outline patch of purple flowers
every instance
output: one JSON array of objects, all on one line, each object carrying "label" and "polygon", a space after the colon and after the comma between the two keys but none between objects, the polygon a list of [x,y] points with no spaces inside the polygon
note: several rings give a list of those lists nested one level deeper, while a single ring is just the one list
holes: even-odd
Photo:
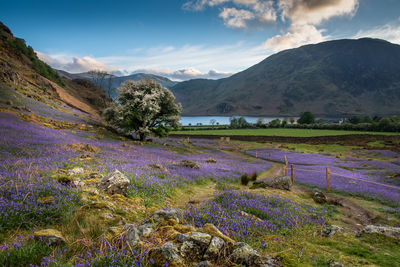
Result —
[{"label": "patch of purple flowers", "polygon": [[275,196],[265,196],[249,192],[228,191],[224,191],[213,200],[205,201],[201,206],[190,206],[185,214],[185,219],[196,226],[200,227],[207,223],[211,223],[215,225],[225,234],[233,238],[240,240],[246,240],[255,235],[266,232],[275,233],[287,230],[294,230],[299,227],[307,225],[323,225],[326,220],[327,212],[323,209],[318,209],[304,205],[297,204],[287,199]]}]

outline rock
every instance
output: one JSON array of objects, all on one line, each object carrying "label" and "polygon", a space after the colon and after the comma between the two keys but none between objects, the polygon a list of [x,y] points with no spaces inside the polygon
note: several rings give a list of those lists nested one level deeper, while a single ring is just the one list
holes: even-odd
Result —
[{"label": "rock", "polygon": [[327,202],[327,198],[326,197],[323,193],[319,191],[315,191],[313,195],[313,199],[316,203],[323,204]]},{"label": "rock", "polygon": [[65,185],[76,187],[80,187],[84,186],[84,184],[78,177],[70,176],[62,176],[58,177],[58,182]]},{"label": "rock", "polygon": [[189,235],[180,233],[175,236],[175,240],[181,243],[185,243],[184,242],[189,240]]},{"label": "rock", "polygon": [[122,173],[120,171],[116,170],[113,172],[101,179],[99,186],[99,188],[110,194],[126,194],[130,183],[129,179]]},{"label": "rock", "polygon": [[125,224],[123,228],[125,233],[125,238],[129,245],[134,246],[135,243],[139,241],[140,241],[141,236],[138,227],[133,224]]},{"label": "rock", "polygon": [[210,243],[212,238],[209,234],[205,233],[197,232],[192,232],[190,235],[190,241],[192,241],[203,249],[207,249],[207,248]]},{"label": "rock", "polygon": [[110,213],[107,213],[103,215],[104,219],[109,220],[110,220],[114,219],[114,215]]},{"label": "rock", "polygon": [[160,247],[156,247],[150,250],[149,254],[150,258],[154,261],[154,266],[166,266],[163,264],[167,263],[169,267],[175,267],[182,266],[183,264],[183,260],[179,254],[178,248],[177,248],[173,242],[166,242],[165,244]]},{"label": "rock", "polygon": [[198,263],[194,266],[197,267],[212,267],[213,265],[208,261],[202,261]]},{"label": "rock", "polygon": [[157,169],[162,171],[167,174],[169,173],[168,169],[162,165],[157,163],[148,165],[149,167],[153,169]]},{"label": "rock", "polygon": [[341,227],[336,225],[325,225],[321,231],[321,235],[325,237],[329,237],[332,236],[337,233],[342,232],[342,233],[345,232],[344,228]]},{"label": "rock", "polygon": [[230,260],[235,263],[247,266],[260,266],[261,261],[261,257],[258,252],[251,248],[248,244],[242,242],[238,242],[234,244],[232,253],[230,256]]},{"label": "rock", "polygon": [[212,236],[218,237],[222,239],[226,242],[234,243],[235,241],[230,238],[219,231],[220,230],[213,225],[214,224],[206,223],[201,229],[201,231],[208,234]]},{"label": "rock", "polygon": [[176,220],[176,222],[180,223],[183,219],[183,214],[182,210],[173,208],[172,209],[162,210],[157,211],[153,214],[152,218],[154,221],[158,223],[162,221],[163,220],[168,221],[166,220],[172,219]]},{"label": "rock", "polygon": [[268,256],[261,258],[256,264],[260,267],[280,267],[281,265],[279,264],[277,259],[269,256]]},{"label": "rock", "polygon": [[214,261],[218,260],[218,259],[221,254],[223,255],[223,249],[225,245],[225,244],[224,240],[218,237],[213,237],[210,242],[208,247],[204,255],[204,258],[208,260],[214,260]]},{"label": "rock", "polygon": [[208,158],[206,161],[206,163],[217,163],[217,161],[216,160],[212,158]]},{"label": "rock", "polygon": [[81,167],[76,167],[68,171],[68,175],[70,176],[74,176],[81,175],[84,173],[84,169]]},{"label": "rock", "polygon": [[200,169],[200,166],[195,162],[191,160],[182,160],[178,162],[176,162],[177,165],[190,168],[195,169]]},{"label": "rock", "polygon": [[362,235],[360,234],[379,233],[388,236],[396,238],[400,238],[400,227],[381,226],[373,225],[368,225],[358,233],[358,236]]},{"label": "rock", "polygon": [[153,232],[154,230],[155,225],[153,224],[148,223],[146,224],[140,225],[138,228],[139,234],[142,236],[147,236]]},{"label": "rock", "polygon": [[278,189],[286,190],[290,191],[293,184],[292,185],[291,177],[287,176],[279,176],[281,177],[277,177],[270,179],[266,179],[258,180],[253,182],[253,187],[251,188],[263,188],[270,187]]},{"label": "rock", "polygon": [[61,233],[57,230],[53,229],[44,229],[46,230],[41,230],[34,233],[34,238],[50,246],[55,245],[60,245],[65,244],[65,240]]},{"label": "rock", "polygon": [[344,265],[338,262],[334,261],[330,263],[329,266],[330,267],[343,267]]},{"label": "rock", "polygon": [[181,254],[187,261],[192,262],[196,262],[202,259],[203,254],[204,250],[194,242],[189,240],[184,242],[183,243],[180,249]]}]

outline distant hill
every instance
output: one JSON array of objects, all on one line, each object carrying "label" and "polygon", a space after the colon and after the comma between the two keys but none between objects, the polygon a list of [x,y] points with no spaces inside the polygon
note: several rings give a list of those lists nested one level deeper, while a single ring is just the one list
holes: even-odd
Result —
[{"label": "distant hill", "polygon": [[23,39],[14,37],[10,29],[0,22],[0,88],[13,88],[17,93],[39,101],[44,103],[55,102],[62,102],[75,107],[85,112],[96,116],[107,104],[108,100],[104,92],[99,89],[96,85],[87,80],[77,79],[63,76],[49,66],[38,58],[32,47],[26,45]]},{"label": "distant hill", "polygon": [[283,51],[273,55],[246,70],[227,78],[216,80],[195,79],[180,83],[171,88],[177,98],[183,105],[183,114],[188,115],[295,115],[307,110],[319,115],[379,114],[383,115],[400,113],[400,46],[386,41],[377,39],[364,38],[356,40],[335,40]]},{"label": "distant hill", "polygon": [[[178,83],[170,80],[170,79],[160,76],[151,74],[141,73],[137,73],[128,76],[124,76],[120,77],[112,75],[112,76],[107,76],[101,83],[104,89],[108,88],[109,78],[111,77],[111,88],[113,88],[111,95],[114,99],[117,95],[116,89],[124,82],[128,80],[139,81],[145,79],[152,79],[160,83],[163,87],[170,88]],[[70,79],[88,79],[95,83],[99,86],[99,81],[91,76],[88,72],[82,73],[72,74],[58,69],[58,73],[62,76],[66,77]]]}]

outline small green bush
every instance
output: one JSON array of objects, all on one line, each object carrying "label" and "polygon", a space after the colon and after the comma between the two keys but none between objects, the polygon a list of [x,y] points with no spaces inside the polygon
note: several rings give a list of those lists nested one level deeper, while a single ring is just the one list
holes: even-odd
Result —
[{"label": "small green bush", "polygon": [[251,177],[247,174],[243,174],[241,177],[241,184],[244,185],[248,185],[248,184],[251,179]]}]

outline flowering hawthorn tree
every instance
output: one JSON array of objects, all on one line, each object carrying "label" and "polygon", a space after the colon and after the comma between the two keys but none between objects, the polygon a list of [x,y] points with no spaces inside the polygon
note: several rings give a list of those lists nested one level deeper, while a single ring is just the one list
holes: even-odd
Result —
[{"label": "flowering hawthorn tree", "polygon": [[165,136],[168,132],[168,128],[178,126],[180,115],[182,108],[180,103],[175,103],[175,98],[172,92],[166,88],[163,88],[160,83],[150,79],[146,79],[137,82],[129,80],[123,83],[118,89],[119,94],[116,102],[110,107],[106,109],[103,114],[106,121],[111,125],[120,129],[129,134],[133,132],[139,135],[141,141],[144,141],[146,137],[152,132],[157,136]]}]

